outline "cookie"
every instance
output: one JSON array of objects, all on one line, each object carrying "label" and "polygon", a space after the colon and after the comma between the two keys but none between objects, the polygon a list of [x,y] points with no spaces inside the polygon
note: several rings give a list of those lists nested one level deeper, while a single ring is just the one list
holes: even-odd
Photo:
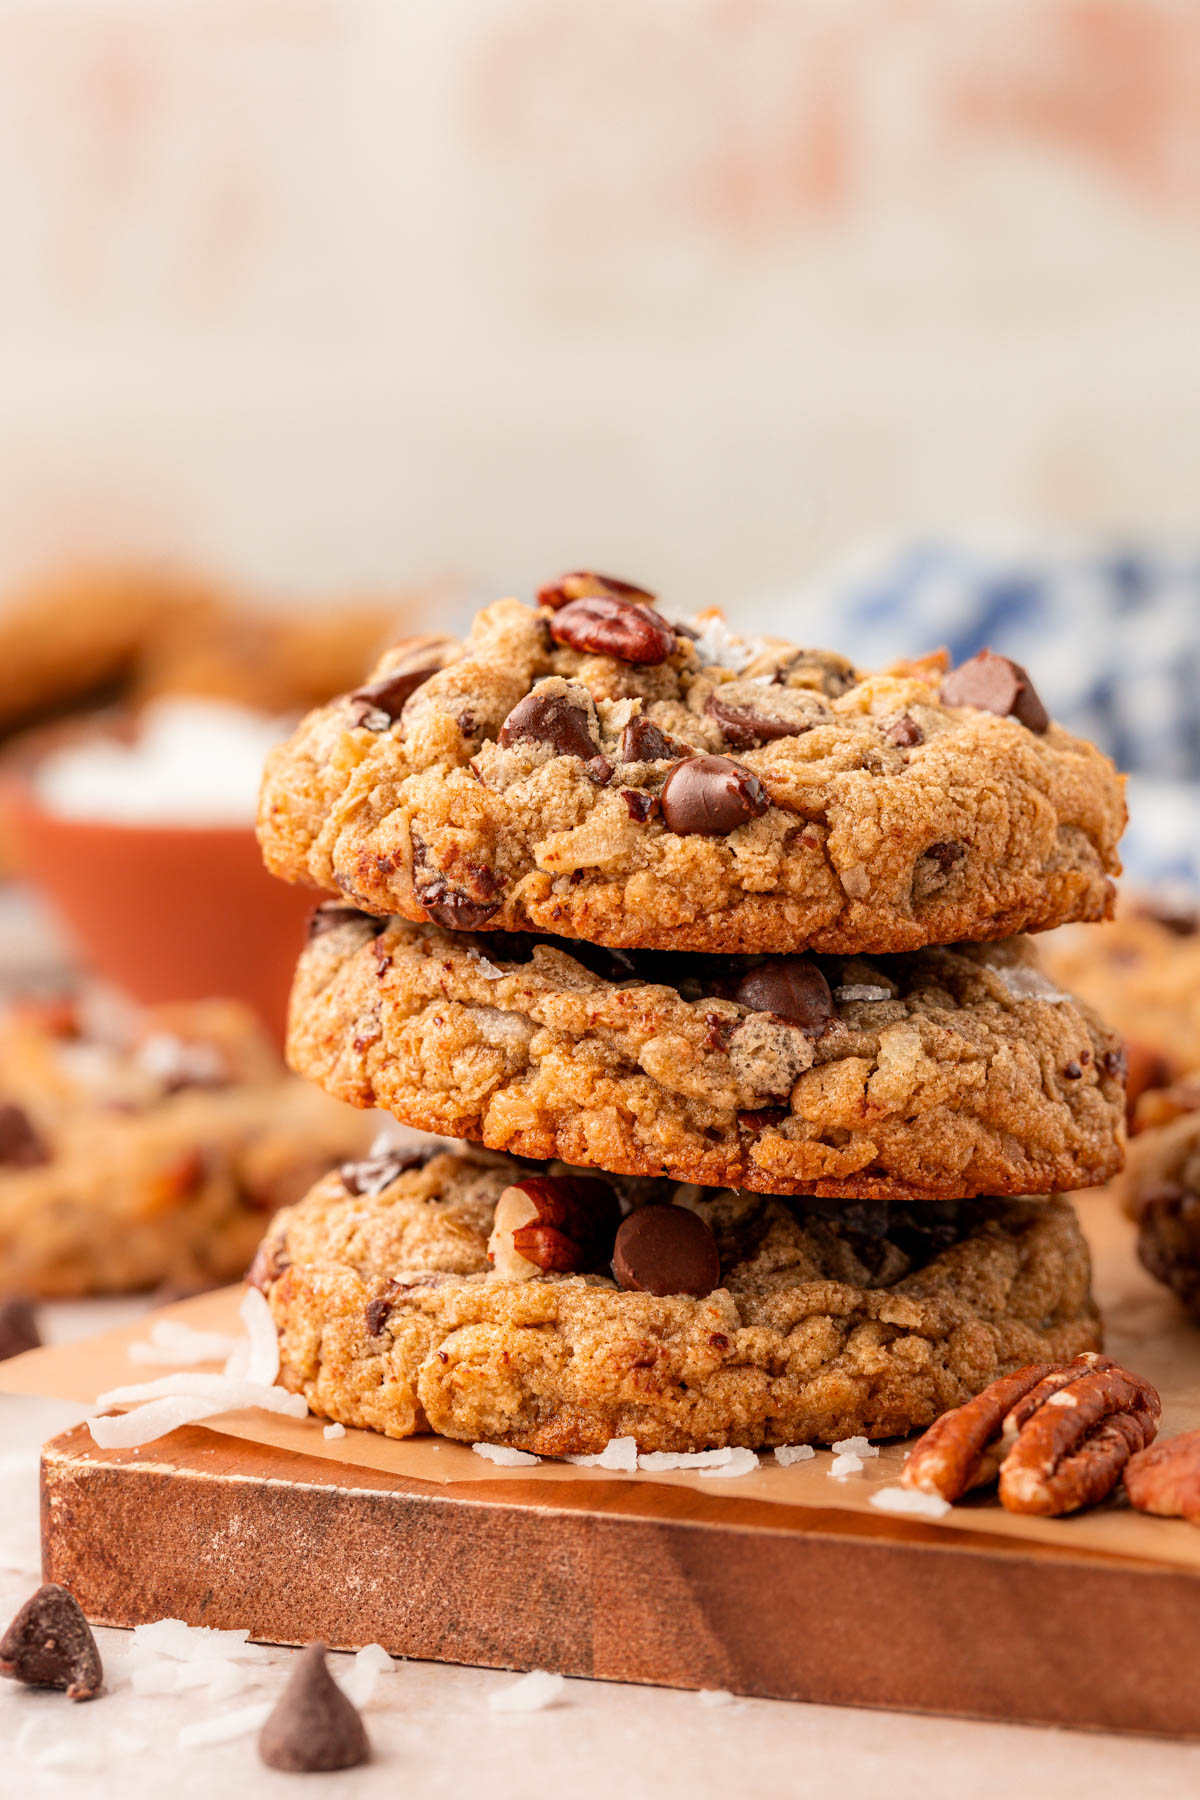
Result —
[{"label": "cookie", "polygon": [[[1053,977],[1089,1002],[1126,1041],[1129,1063],[1128,1089],[1131,1106],[1150,1090],[1164,1089],[1179,1077],[1200,1069],[1200,919],[1191,908],[1166,906],[1144,896],[1123,901],[1117,918],[1096,931],[1070,928],[1046,940],[1043,952]],[[1154,1120],[1153,1102],[1147,1117]]]},{"label": "cookie", "polygon": [[1194,1111],[1184,1112],[1160,1128],[1143,1132],[1131,1140],[1127,1165],[1117,1184],[1117,1193],[1126,1212],[1138,1227],[1138,1256],[1151,1275],[1171,1289],[1193,1316],[1200,1320],[1200,1094],[1194,1095]]},{"label": "cookie", "polygon": [[[923,1427],[1007,1370],[1033,1360],[1064,1360],[1101,1341],[1086,1248],[1070,1205],[1061,1199],[899,1207],[869,1203],[842,1210],[746,1194],[616,1182],[627,1216],[613,1234],[618,1208],[610,1194],[606,1244],[587,1243],[588,1221],[604,1214],[596,1179],[530,1171],[504,1157],[439,1153],[420,1168],[357,1167],[325,1178],[301,1204],[276,1216],[250,1274],[267,1295],[280,1338],[280,1381],[323,1417],[400,1438],[427,1431],[552,1455],[600,1452],[613,1437],[633,1436],[642,1452],[835,1441],[846,1436],[889,1437]],[[523,1202],[541,1216],[522,1225],[513,1209]]]},{"label": "cookie", "polygon": [[386,655],[367,684],[311,715],[267,763],[259,830],[267,865],[281,877],[340,893],[364,910],[462,929],[534,930],[611,945],[725,953],[889,953],[945,942],[994,938],[1108,914],[1125,811],[1121,777],[1099,751],[1049,722],[1022,669],[987,654],[949,673],[943,656],[865,676],[836,654],[730,635],[714,615],[677,627],[612,581],[576,577],[536,608],[508,599],[479,614],[467,641],[412,639]]},{"label": "cookie", "polygon": [[0,1022],[0,1290],[51,1297],[129,1291],[166,1283],[187,1291],[235,1279],[246,1269],[271,1211],[298,1198],[324,1170],[368,1145],[373,1123],[288,1075],[252,1015],[235,1003],[209,1002],[105,1016],[84,1004],[58,1002],[13,1008]]},{"label": "cookie", "polygon": [[294,982],[289,1043],[291,1065],[343,1101],[385,1108],[408,1125],[524,1156],[779,1194],[893,1198],[1044,1192],[1097,1183],[1120,1167],[1123,1138],[1122,1058],[1118,1041],[1041,974],[1025,941],[926,950],[895,958],[725,958],[607,950],[504,933],[448,933],[434,926],[376,920],[334,904],[319,911]]}]

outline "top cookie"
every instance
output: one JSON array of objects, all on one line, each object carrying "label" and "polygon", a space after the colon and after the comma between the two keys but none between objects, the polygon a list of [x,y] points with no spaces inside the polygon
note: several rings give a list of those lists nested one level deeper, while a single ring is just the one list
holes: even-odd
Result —
[{"label": "top cookie", "polygon": [[465,644],[441,637],[407,641],[386,654],[368,685],[313,713],[267,763],[258,830],[268,866],[281,877],[340,892],[361,908],[460,929],[530,929],[617,946],[734,952],[888,953],[1108,917],[1124,810],[1121,776],[1099,751],[1050,722],[1023,670],[988,652],[948,674],[944,655],[865,676],[836,654],[730,635],[715,615],[673,626],[637,590],[603,577],[573,576],[542,592],[537,608],[506,599],[480,613]]}]

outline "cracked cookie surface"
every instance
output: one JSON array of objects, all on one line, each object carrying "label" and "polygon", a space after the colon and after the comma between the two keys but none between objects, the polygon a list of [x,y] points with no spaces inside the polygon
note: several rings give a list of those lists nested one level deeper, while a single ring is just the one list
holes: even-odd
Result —
[{"label": "cracked cookie surface", "polygon": [[527,929],[612,945],[720,952],[894,952],[1108,916],[1125,813],[1121,778],[1101,752],[1049,722],[1020,671],[1000,658],[947,673],[942,657],[862,676],[840,657],[771,640],[739,640],[714,620],[680,628],[611,590],[557,608],[504,600],[478,615],[468,640],[413,639],[386,654],[367,686],[313,713],[267,763],[258,827],[267,865],[279,876],[342,894],[364,910],[459,928]]},{"label": "cracked cookie surface", "polygon": [[487,1248],[499,1198],[528,1168],[488,1153],[439,1153],[370,1193],[353,1192],[336,1172],[272,1222],[251,1274],[267,1295],[279,1335],[282,1382],[324,1417],[399,1437],[427,1431],[554,1455],[599,1452],[612,1437],[633,1436],[642,1452],[833,1441],[857,1433],[884,1438],[922,1428],[1004,1372],[1032,1360],[1064,1360],[1100,1342],[1086,1247],[1069,1203],[1061,1199],[902,1207],[868,1203],[840,1212],[776,1198],[618,1181],[625,1204],[670,1201],[699,1215],[720,1250],[720,1285],[703,1297],[623,1291],[607,1274],[540,1274],[514,1281],[490,1271]]},{"label": "cracked cookie surface", "polygon": [[499,933],[451,933],[398,920],[387,923],[333,905],[319,911],[295,978],[289,1039],[291,1065],[340,1099],[388,1110],[408,1125],[525,1156],[777,1194],[893,1198],[1044,1192],[1098,1183],[1121,1166],[1124,1102],[1120,1045],[1088,1011],[1052,986],[1023,942],[931,949],[896,958],[745,959],[608,951]]}]

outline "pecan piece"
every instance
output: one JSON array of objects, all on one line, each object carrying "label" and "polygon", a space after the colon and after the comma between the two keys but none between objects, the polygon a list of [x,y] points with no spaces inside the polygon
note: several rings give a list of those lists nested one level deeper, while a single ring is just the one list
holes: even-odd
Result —
[{"label": "pecan piece", "polygon": [[614,1190],[604,1181],[588,1177],[530,1176],[504,1189],[497,1202],[487,1254],[498,1277],[508,1280],[527,1280],[542,1272],[583,1273],[602,1267],[610,1257],[619,1219],[619,1205]]},{"label": "pecan piece", "polygon": [[1124,1487],[1131,1504],[1137,1509],[1159,1516],[1186,1518],[1190,1523],[1200,1524],[1200,1430],[1194,1430],[1138,1452],[1130,1460],[1124,1471]]},{"label": "pecan piece", "polygon": [[917,1443],[902,1474],[902,1484],[955,1501],[973,1487],[998,1479],[1000,1502],[1011,1512],[1056,1516],[1094,1505],[1110,1495],[1129,1459],[1153,1440],[1161,1407],[1158,1394],[1148,1382],[1095,1353],[1085,1353],[1065,1365],[1033,1364],[997,1380],[964,1405],[942,1416]]},{"label": "pecan piece", "polygon": [[579,652],[605,656],[630,664],[657,665],[666,661],[675,649],[676,633],[670,624],[650,607],[608,595],[599,595],[568,602],[548,623],[553,642]]},{"label": "pecan piece", "polygon": [[656,597],[652,591],[623,579],[590,571],[573,571],[561,575],[555,580],[542,586],[537,593],[537,604],[556,610],[578,599],[607,595],[652,604]]}]

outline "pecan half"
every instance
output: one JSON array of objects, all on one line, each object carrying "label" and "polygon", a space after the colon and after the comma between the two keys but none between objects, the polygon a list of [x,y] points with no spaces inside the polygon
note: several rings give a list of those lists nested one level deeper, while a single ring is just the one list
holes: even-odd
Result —
[{"label": "pecan half", "polygon": [[657,665],[666,661],[674,650],[677,636],[671,625],[649,606],[603,594],[568,602],[549,622],[550,635],[555,642],[578,652],[606,656],[628,664]]},{"label": "pecan half", "polygon": [[1097,1504],[1111,1493],[1130,1457],[1153,1441],[1162,1404],[1150,1383],[1094,1353],[1085,1353],[1066,1365],[1033,1364],[998,1379],[963,1406],[943,1415],[917,1443],[901,1476],[902,1484],[955,1501],[972,1488],[998,1479],[1000,1503],[1013,1512],[1057,1516]]},{"label": "pecan half", "polygon": [[1124,1487],[1131,1504],[1137,1509],[1160,1516],[1185,1518],[1191,1523],[1200,1525],[1200,1430],[1193,1430],[1139,1452],[1131,1458],[1124,1472]]},{"label": "pecan half", "polygon": [[537,604],[556,610],[578,599],[606,595],[652,604],[656,597],[652,591],[623,579],[590,571],[574,571],[563,574],[537,591]]}]

